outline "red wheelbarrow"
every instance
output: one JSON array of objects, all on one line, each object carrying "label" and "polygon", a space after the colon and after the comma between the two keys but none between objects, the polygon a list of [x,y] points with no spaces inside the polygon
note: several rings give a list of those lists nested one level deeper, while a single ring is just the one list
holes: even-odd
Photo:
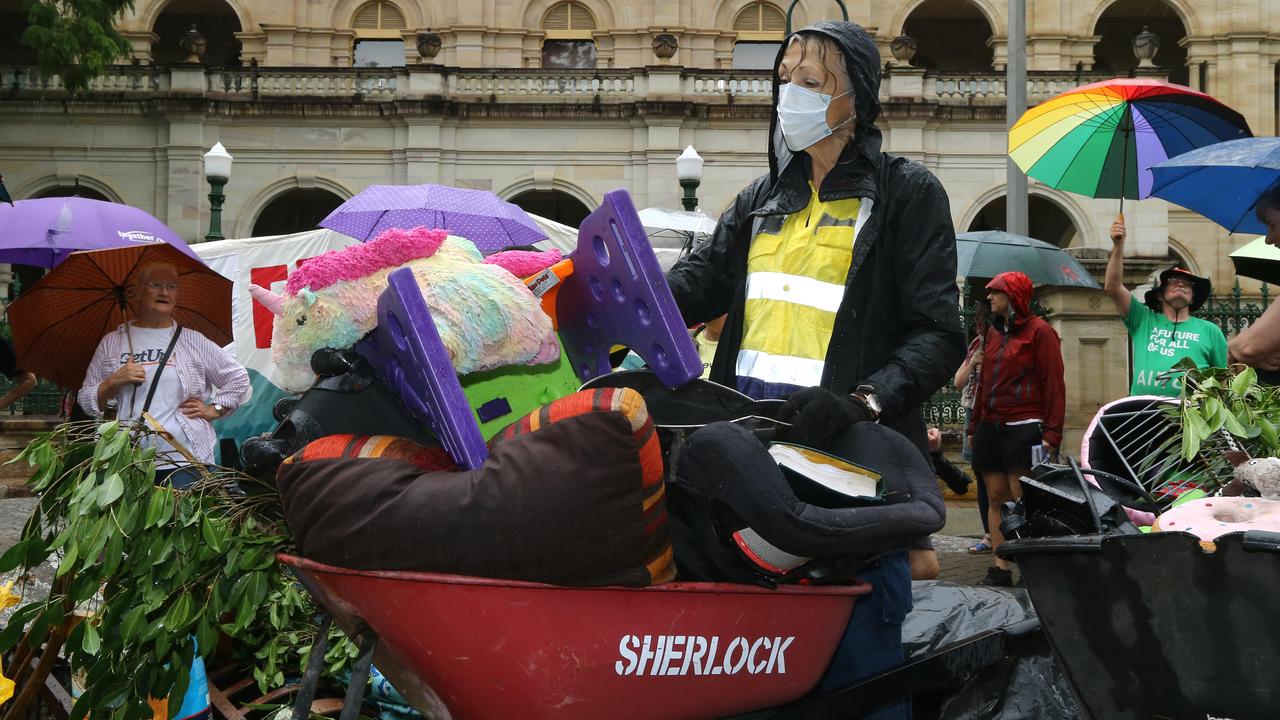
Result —
[{"label": "red wheelbarrow", "polygon": [[[717,717],[781,705],[802,697],[815,686],[834,653],[857,596],[870,592],[870,585],[766,589],[734,584],[676,583],[645,588],[568,588],[536,583],[425,573],[346,570],[283,554],[278,559],[293,569],[303,584],[349,636],[361,639],[364,673],[371,655],[379,668],[416,708],[434,718],[588,718]],[[363,693],[363,677],[353,677],[351,687]]]},{"label": "red wheelbarrow", "polygon": [[770,718],[851,718],[912,693],[955,686],[975,672],[1008,656],[1018,643],[1039,634],[1038,620],[985,631],[856,683],[821,695],[811,693],[833,656],[857,597],[872,590],[866,582],[843,586],[784,586],[772,590],[737,584],[680,582],[644,588],[569,588],[538,583],[416,572],[348,570],[284,554],[279,555],[326,612],[295,702],[293,718],[308,718],[333,619],[361,648],[352,673],[341,719],[356,720],[372,660],[415,708],[432,718],[710,718],[765,711]]}]

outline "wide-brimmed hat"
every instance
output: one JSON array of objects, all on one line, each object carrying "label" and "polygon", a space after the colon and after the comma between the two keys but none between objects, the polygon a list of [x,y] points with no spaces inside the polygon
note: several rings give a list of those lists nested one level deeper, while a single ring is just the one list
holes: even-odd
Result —
[{"label": "wide-brimmed hat", "polygon": [[1176,275],[1187,279],[1192,282],[1193,297],[1189,307],[1189,312],[1195,312],[1205,303],[1211,292],[1211,282],[1208,278],[1195,275],[1189,271],[1175,266],[1161,272],[1157,283],[1144,294],[1145,304],[1156,312],[1161,312],[1161,297],[1169,279]]}]

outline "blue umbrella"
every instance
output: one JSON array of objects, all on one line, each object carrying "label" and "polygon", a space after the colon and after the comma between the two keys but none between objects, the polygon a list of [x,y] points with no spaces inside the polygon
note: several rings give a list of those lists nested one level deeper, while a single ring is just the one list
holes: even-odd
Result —
[{"label": "blue umbrella", "polygon": [[1152,166],[1154,181],[1152,196],[1159,197],[1201,214],[1233,232],[1265,234],[1268,228],[1255,216],[1256,199],[1269,187],[1280,180],[1280,137],[1256,137],[1228,141],[1190,151]]}]

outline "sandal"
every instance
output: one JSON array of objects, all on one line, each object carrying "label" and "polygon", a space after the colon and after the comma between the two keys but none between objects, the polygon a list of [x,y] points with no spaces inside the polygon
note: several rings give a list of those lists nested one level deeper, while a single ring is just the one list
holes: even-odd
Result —
[{"label": "sandal", "polygon": [[992,552],[992,546],[989,536],[984,536],[981,540],[968,548],[968,553],[973,554],[980,554]]}]

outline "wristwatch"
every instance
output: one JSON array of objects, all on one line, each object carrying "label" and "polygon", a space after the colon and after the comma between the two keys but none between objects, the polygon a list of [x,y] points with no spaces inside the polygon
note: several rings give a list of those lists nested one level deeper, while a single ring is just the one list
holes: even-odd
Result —
[{"label": "wristwatch", "polygon": [[211,406],[215,411],[220,418],[225,412],[226,408],[222,404],[214,402]]},{"label": "wristwatch", "polygon": [[874,421],[878,422],[881,416],[882,408],[875,390],[874,386],[864,384],[856,387],[853,396],[858,399],[872,412]]}]

